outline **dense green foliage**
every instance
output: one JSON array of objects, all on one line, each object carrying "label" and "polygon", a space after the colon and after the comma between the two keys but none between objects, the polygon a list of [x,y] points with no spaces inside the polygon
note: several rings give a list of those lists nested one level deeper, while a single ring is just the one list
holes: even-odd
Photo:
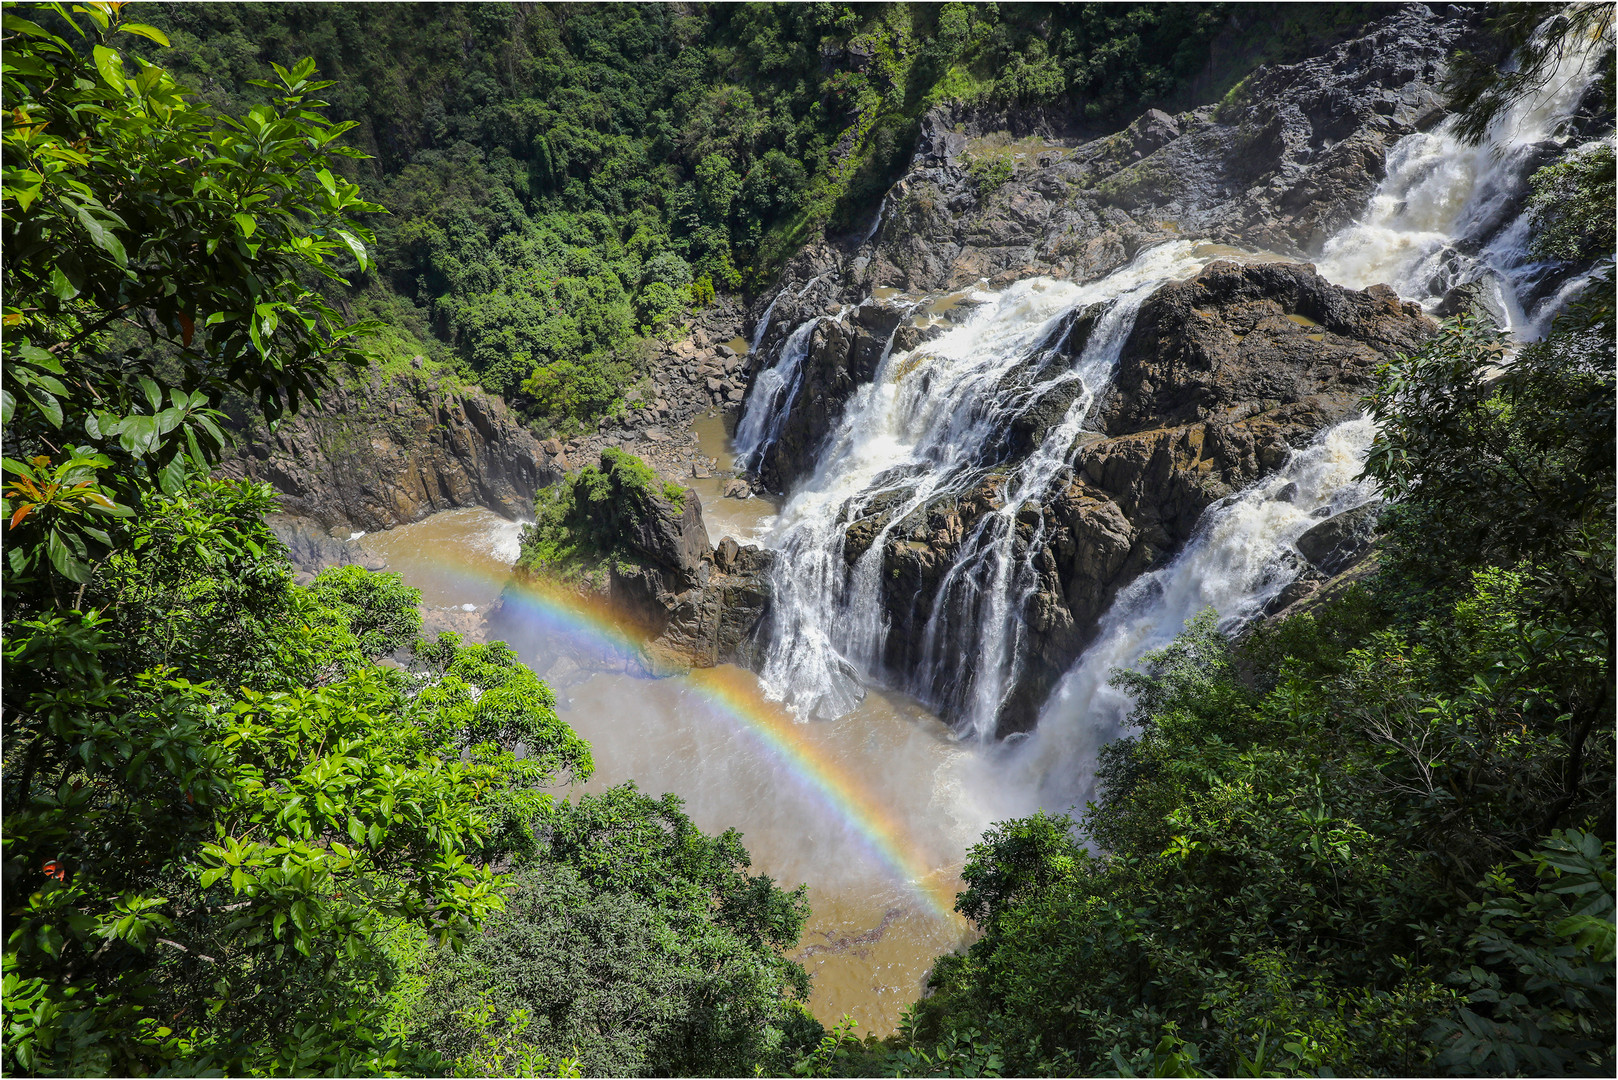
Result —
[{"label": "dense green foliage", "polygon": [[[56,574],[80,584],[109,549],[107,527],[127,514],[137,479],[175,494],[189,466],[211,464],[222,444],[218,407],[227,391],[247,395],[272,419],[326,384],[331,360],[363,362],[348,342],[368,326],[346,323],[305,279],[341,281],[342,265],[365,267],[370,234],[352,216],[374,207],[330,173],[343,127],[324,121],[308,65],[278,71],[269,102],[240,121],[211,117],[193,107],[165,71],[137,60],[134,74],[108,43],[76,53],[65,40],[8,11],[5,85],[5,358],[3,406],[11,481],[22,515],[10,524],[8,563],[15,586],[32,588]],[[139,346],[102,351],[114,327]],[[100,34],[120,44],[160,32],[133,23],[132,36]]]},{"label": "dense green foliage", "polygon": [[[419,593],[393,576],[334,568],[301,588],[263,516],[277,506],[267,486],[206,478],[223,438],[215,422],[226,394],[247,396],[267,419],[311,401],[337,364],[360,361],[365,324],[344,319],[308,282],[364,262],[370,237],[349,215],[369,207],[328,169],[337,128],[322,120],[308,63],[282,71],[274,102],[238,119],[199,113],[163,70],[114,51],[132,35],[161,42],[163,34],[108,7],[5,13],[5,262],[4,725],[3,739],[4,1069],[8,1074],[145,1075],[161,1071],[348,1075],[476,1071],[523,1034],[502,1028],[456,1061],[436,1053],[413,1013],[426,984],[505,907],[513,878],[578,881],[577,890],[522,899],[500,927],[577,918],[638,943],[617,972],[687,1006],[678,1022],[622,1033],[609,1048],[580,1041],[592,1070],[652,1062],[676,1026],[696,1072],[711,1054],[750,1068],[808,1048],[820,1030],[801,1010],[805,974],[779,956],[805,917],[803,899],[749,874],[737,836],[703,837],[671,803],[652,803],[627,788],[572,807],[548,789],[591,775],[590,748],[556,717],[552,692],[504,646],[420,641]],[[596,1031],[612,1017],[610,1002],[574,1006],[576,1024]],[[578,1067],[542,1057],[531,1038],[513,1053],[532,1070]],[[595,860],[612,833],[641,840],[617,846],[607,874]],[[675,897],[644,886],[681,874],[691,887]],[[396,652],[414,669],[375,662]],[[544,993],[524,998],[551,1016]],[[643,939],[658,917],[669,932]]]},{"label": "dense green foliage", "polygon": [[1057,105],[1099,128],[1124,124],[1146,105],[1185,103],[1193,88],[1213,98],[1259,60],[1295,55],[1306,42],[1367,17],[1372,5],[1319,5],[1303,11],[1262,4],[1153,5],[773,4],[635,5],[373,4],[153,4],[149,14],[175,41],[165,60],[213,102],[235,112],[264,99],[249,83],[272,59],[309,55],[342,85],[332,91],[334,114],[359,124],[352,137],[372,156],[348,173],[392,215],[377,221],[377,276],[364,280],[352,303],[396,326],[397,349],[416,347],[517,401],[545,424],[568,431],[614,410],[625,387],[643,374],[637,336],[671,333],[717,290],[757,289],[817,229],[852,231],[867,224],[881,195],[908,163],[923,112],[943,102]]},{"label": "dense green foliage", "polygon": [[1618,218],[1618,205],[1614,196],[1618,159],[1611,144],[1602,143],[1539,169],[1532,179],[1535,235],[1534,249],[1541,257],[1573,261],[1595,260],[1615,250],[1615,222]]},{"label": "dense green foliage", "polygon": [[[558,717],[552,692],[503,645],[420,640],[419,595],[395,577],[340,567],[301,588],[263,517],[276,503],[265,486],[212,479],[227,396],[271,420],[308,402],[377,341],[390,362],[418,347],[570,426],[611,410],[639,364],[638,336],[675,332],[691,305],[761,281],[813,228],[856,228],[907,155],[919,115],[941,101],[1059,103],[1099,124],[1212,79],[1207,60],[1228,16],[1263,21],[1250,6],[772,6],[152,6],[210,111],[147,58],[166,36],[107,5],[6,11],[4,29],[4,439],[3,1064],[7,1073],[711,1073],[1610,1074],[1614,1067],[1614,320],[1610,271],[1544,342],[1518,350],[1470,316],[1388,368],[1368,405],[1380,432],[1366,469],[1389,495],[1378,575],[1344,596],[1232,644],[1205,617],[1119,682],[1136,697],[1136,733],[1104,752],[1099,800],[1076,822],[1044,815],[997,825],[972,852],[958,906],[983,937],[936,966],[931,993],[890,1041],[826,1032],[805,1012],[806,973],[784,957],[808,915],[804,896],[751,873],[739,836],[701,834],[675,801],[624,787],[567,801],[555,789],[592,773],[590,750]],[[612,452],[541,497],[524,567],[592,566],[682,498],[631,456]],[[1612,253],[1612,153],[1598,146],[1544,168],[1533,182],[1541,254],[1578,263]],[[1486,72],[1461,99],[1481,125],[1557,59],[1554,34],[1503,80]],[[268,57],[308,54],[345,85],[315,83],[309,61],[250,85]],[[1509,8],[1498,26],[1521,47],[1527,16]],[[1597,4],[1566,23],[1584,33],[1612,11]],[[1006,178],[992,160],[976,176],[984,190]],[[354,129],[324,119],[323,90]],[[374,159],[337,145],[346,129]]]},{"label": "dense green foliage", "polygon": [[[525,1022],[520,1052],[579,1058],[597,1075],[740,1075],[760,1066],[778,1074],[822,1032],[803,1007],[809,984],[803,969],[779,954],[795,944],[808,911],[802,888],[790,895],[743,871],[749,860],[735,832],[707,838],[689,824],[673,795],[656,800],[624,786],[565,807],[546,822],[542,855],[517,875],[505,909],[462,957],[434,972],[419,1022],[428,1044],[456,1057],[487,1042],[478,1006],[492,1007],[496,1023]],[[486,1063],[495,1074],[510,1074],[517,1061],[504,1055]]]}]

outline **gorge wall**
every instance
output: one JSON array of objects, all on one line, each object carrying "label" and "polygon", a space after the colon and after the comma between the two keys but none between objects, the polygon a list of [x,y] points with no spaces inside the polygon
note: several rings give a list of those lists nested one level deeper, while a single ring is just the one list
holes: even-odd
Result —
[{"label": "gorge wall", "polygon": [[263,480],[280,493],[284,513],[271,521],[302,569],[365,560],[336,534],[378,530],[413,522],[442,510],[481,505],[515,519],[531,516],[534,490],[557,479],[569,465],[560,445],[546,446],[529,433],[500,397],[418,373],[390,376],[370,372],[368,382],[332,386],[319,406],[285,418],[272,431],[245,411],[232,417],[241,437],[219,474]]}]

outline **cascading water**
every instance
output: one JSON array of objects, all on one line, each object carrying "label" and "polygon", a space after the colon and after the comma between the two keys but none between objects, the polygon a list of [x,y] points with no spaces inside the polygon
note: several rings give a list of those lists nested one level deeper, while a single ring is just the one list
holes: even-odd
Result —
[{"label": "cascading water", "polygon": [[768,331],[775,308],[787,290],[782,290],[773,298],[761,317],[755,329],[749,348],[750,353],[756,353]]},{"label": "cascading water", "polygon": [[[992,737],[1000,707],[1024,657],[1027,633],[1021,614],[1026,600],[1038,587],[1040,578],[1033,555],[1042,548],[1044,516],[1033,522],[1034,535],[1019,544],[1016,521],[1025,506],[1042,498],[1069,463],[1075,443],[1097,398],[1109,383],[1142,301],[1160,284],[1153,280],[1120,295],[1093,328],[1077,364],[1044,386],[1075,379],[1084,387],[1062,418],[1008,482],[1003,506],[982,518],[942,583],[925,631],[924,654],[913,682],[935,697],[956,696],[965,726],[980,738]],[[970,669],[962,669],[957,654],[961,646],[978,660]],[[944,624],[950,612],[967,612],[950,634]],[[976,641],[960,642],[961,629]]]},{"label": "cascading water", "polygon": [[[1017,465],[1005,482],[1010,513],[995,514],[1009,524],[1022,504],[1038,496],[1065,464],[1089,407],[1104,388],[1142,297],[1160,283],[1197,271],[1207,260],[1191,243],[1175,242],[1145,252],[1128,267],[1085,286],[1039,278],[973,297],[983,305],[942,337],[914,350],[885,357],[871,381],[851,397],[838,428],[822,448],[814,475],[792,495],[767,542],[779,552],[773,583],[777,617],[761,675],[768,691],[808,716],[842,715],[860,701],[862,678],[879,670],[887,628],[881,602],[882,551],[894,525],[938,498],[958,494],[983,477],[1001,433],[1031,404],[1063,383],[1081,380],[1083,391],[1035,452]],[[985,588],[983,603],[997,621],[976,619],[970,664],[953,655],[936,665],[955,674],[978,670],[985,649],[998,650],[994,679],[1015,662],[1016,645],[1006,645],[1020,605]],[[1013,564],[1009,530],[988,525],[974,541],[970,552],[1006,592],[1025,584]],[[1076,364],[1059,364],[1062,325],[1077,308],[1112,302]],[[887,521],[851,568],[845,557],[848,524],[880,512]],[[741,424],[755,448],[779,418],[748,411]],[[1022,389],[1007,393],[1005,387],[1027,368],[1034,372]],[[790,338],[777,368],[801,366],[802,357],[789,358]],[[978,693],[990,718],[997,703],[992,690]],[[957,698],[965,684],[932,677]],[[974,711],[971,725],[984,726]]]},{"label": "cascading water", "polygon": [[879,203],[878,209],[873,221],[861,241],[861,246],[868,244],[879,233],[891,195],[885,194]]},{"label": "cascading water", "polygon": [[[1327,430],[1276,474],[1206,510],[1194,538],[1170,564],[1136,580],[1120,594],[1101,622],[1097,637],[1051,695],[1031,736],[1001,749],[995,789],[1019,794],[987,811],[996,816],[1028,812],[1034,805],[1063,810],[1090,798],[1098,750],[1127,729],[1130,698],[1109,683],[1112,670],[1133,666],[1148,652],[1168,644],[1200,610],[1211,607],[1227,630],[1256,617],[1300,571],[1295,542],[1325,509],[1329,517],[1376,497],[1373,486],[1358,478],[1375,433],[1369,419],[1355,418]],[[1543,163],[1542,147],[1559,135],[1594,77],[1587,53],[1569,54],[1542,92],[1518,103],[1495,121],[1482,145],[1474,148],[1453,137],[1448,120],[1433,132],[1408,135],[1390,150],[1388,171],[1362,220],[1328,241],[1318,267],[1324,277],[1354,288],[1389,281],[1400,294],[1431,309],[1457,284],[1488,282],[1483,298],[1519,339],[1536,338],[1586,278],[1543,289],[1547,267],[1529,253],[1529,216],[1521,208],[1529,170]],[[1542,296],[1526,310],[1521,298],[1532,291]]]},{"label": "cascading water", "polygon": [[1589,44],[1565,51],[1542,90],[1516,102],[1496,118],[1480,145],[1468,145],[1457,137],[1453,119],[1447,119],[1430,132],[1406,135],[1388,153],[1387,175],[1360,221],[1327,242],[1318,263],[1323,277],[1357,289],[1383,282],[1432,310],[1449,291],[1475,282],[1483,287],[1480,298],[1507,329],[1523,340],[1538,337],[1582,281],[1568,282],[1563,288],[1547,290],[1543,287],[1554,266],[1531,256],[1532,222],[1522,210],[1532,169],[1546,162],[1549,151],[1564,149],[1571,137],[1565,129],[1594,77]]},{"label": "cascading water", "polygon": [[781,428],[790,412],[802,380],[802,364],[807,355],[813,333],[824,317],[815,317],[796,327],[783,344],[775,363],[759,373],[750,389],[734,439],[737,460],[746,468],[755,467],[761,455],[778,436]]},{"label": "cascading water", "polygon": [[[807,355],[814,329],[825,317],[815,317],[796,327],[782,345],[774,363],[758,373],[748,392],[734,439],[737,460],[745,468],[755,467],[763,453],[777,437],[790,412],[802,382],[802,363]],[[758,324],[750,349],[756,354],[768,329],[775,307],[785,293],[784,289],[771,302]],[[810,279],[795,295],[798,299],[805,297],[826,275],[822,274]],[[842,319],[846,306],[834,318]]]},{"label": "cascading water", "polygon": [[1268,478],[1207,508],[1190,543],[1168,565],[1139,577],[1122,591],[1101,621],[1096,638],[1052,694],[1032,735],[1005,748],[996,773],[1008,791],[1037,796],[1037,804],[1057,809],[1083,804],[1089,797],[1097,753],[1124,729],[1132,703],[1124,692],[1108,684],[1113,670],[1134,665],[1147,652],[1168,645],[1196,613],[1211,607],[1227,630],[1253,618],[1297,576],[1299,561],[1291,557],[1297,538],[1324,518],[1359,506],[1375,497],[1374,485],[1358,479],[1374,430],[1370,419],[1356,418],[1330,428]]},{"label": "cascading water", "polygon": [[[1091,405],[1103,390],[1142,299],[1161,282],[1200,270],[1193,243],[1175,243],[1148,251],[1122,271],[1083,286],[1038,279],[972,297],[982,306],[932,344],[884,359],[872,383],[858,389],[820,452],[817,470],[790,498],[767,542],[776,549],[775,616],[762,677],[769,694],[789,701],[804,716],[842,715],[861,700],[863,679],[884,674],[883,552],[895,527],[936,500],[958,495],[987,476],[1008,422],[1060,381],[1081,380],[1084,389],[1039,445],[1000,480],[998,504],[958,546],[926,620],[920,663],[898,681],[961,719],[963,730],[987,736],[1019,672],[1028,633],[1021,614],[1039,576],[1030,559],[1040,540],[1018,543],[1018,516],[1061,478]],[[1486,283],[1483,299],[1522,338],[1538,333],[1573,289],[1549,287],[1548,268],[1527,254],[1528,223],[1520,214],[1528,172],[1545,161],[1590,82],[1585,56],[1569,55],[1541,93],[1503,113],[1480,148],[1462,144],[1447,125],[1404,138],[1390,150],[1387,175],[1360,221],[1328,242],[1319,261],[1323,276],[1354,288],[1384,282],[1431,309],[1459,284]],[[1334,513],[1372,496],[1355,481],[1373,433],[1357,418],[1331,429],[1270,478],[1209,510],[1193,543],[1179,557],[1126,589],[1045,710],[1033,736],[1004,751],[1036,773],[1089,776],[1091,748],[1114,736],[1125,716],[1106,681],[1109,671],[1172,639],[1195,610],[1212,605],[1224,621],[1249,619],[1299,572],[1293,542],[1322,507]],[[789,338],[773,369],[781,374],[749,403],[737,441],[756,456],[789,410],[804,352]],[[1109,301],[1076,363],[1056,363],[1060,323],[1074,308]],[[863,522],[862,551],[850,561],[849,531]],[[1033,368],[1032,385],[1007,379],[1018,368]],[[1070,784],[1047,789],[1056,800],[1079,791]],[[1279,496],[1296,482],[1290,502]]]}]

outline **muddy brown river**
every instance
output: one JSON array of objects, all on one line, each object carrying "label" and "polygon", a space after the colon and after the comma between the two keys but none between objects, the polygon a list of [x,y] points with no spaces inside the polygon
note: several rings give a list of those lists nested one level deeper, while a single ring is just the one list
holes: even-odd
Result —
[{"label": "muddy brown river", "polygon": [[[578,674],[558,691],[563,718],[592,744],[597,770],[584,792],[628,781],[651,793],[673,792],[684,800],[691,819],[708,832],[737,828],[753,858],[753,868],[789,887],[807,883],[812,914],[794,955],[813,976],[812,1009],[828,1025],[849,1013],[864,1031],[891,1032],[905,1008],[918,998],[933,958],[967,942],[971,928],[950,910],[965,852],[987,826],[990,814],[973,800],[984,763],[921,705],[900,695],[872,691],[857,711],[834,722],[800,722],[764,700],[752,675],[736,667],[660,679],[608,672]],[[359,539],[362,546],[420,590],[430,614],[454,614],[472,637],[507,582],[522,526],[486,510],[461,509]],[[772,500],[721,496],[729,460],[717,415],[696,425],[706,454],[721,460],[714,480],[695,480],[711,536],[754,543],[777,509]]]}]

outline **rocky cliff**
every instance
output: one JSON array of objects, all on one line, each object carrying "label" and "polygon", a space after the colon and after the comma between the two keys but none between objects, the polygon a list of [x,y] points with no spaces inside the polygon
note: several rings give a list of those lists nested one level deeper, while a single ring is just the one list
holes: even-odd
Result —
[{"label": "rocky cliff", "polygon": [[[1032,644],[1018,681],[1001,706],[1001,733],[1029,727],[1048,691],[1091,639],[1098,619],[1122,586],[1183,547],[1208,506],[1276,470],[1319,431],[1355,413],[1379,363],[1418,347],[1434,328],[1419,308],[1380,286],[1360,293],[1326,283],[1308,265],[1214,263],[1189,280],[1164,286],[1143,303],[1111,386],[1095,407],[1096,432],[1080,435],[1068,469],[1041,502],[1023,505],[1017,517],[1014,561],[1038,572],[1023,613]],[[843,555],[851,567],[883,532],[883,599],[890,625],[884,664],[894,671],[917,671],[929,620],[945,629],[945,640],[932,646],[943,655],[955,655],[951,633],[969,637],[974,590],[940,591],[982,518],[1005,505],[1002,471],[990,467],[969,491],[937,500],[891,528],[881,503],[848,525]],[[917,688],[946,707],[964,695],[972,674],[955,664],[935,669],[935,684]],[[1087,312],[1081,314],[1065,348],[1082,349]]]},{"label": "rocky cliff", "polygon": [[558,478],[568,465],[559,445],[548,450],[519,423],[501,399],[474,388],[453,386],[422,374],[391,377],[373,376],[368,384],[330,389],[320,407],[283,419],[272,432],[243,411],[234,418],[242,438],[219,472],[269,482],[281,495],[285,514],[331,529],[377,530],[416,521],[439,510],[480,505],[515,518],[530,516],[534,490]]},{"label": "rocky cliff", "polygon": [[1084,279],[1111,272],[1144,246],[1170,238],[1195,237],[1306,259],[1359,213],[1383,174],[1386,151],[1397,138],[1435,124],[1445,115],[1440,92],[1444,60],[1472,34],[1479,12],[1468,7],[1416,5],[1371,25],[1365,34],[1300,63],[1260,68],[1222,101],[1173,116],[1152,110],[1115,135],[1071,145],[1062,140],[987,130],[969,108],[942,107],[926,117],[913,168],[890,191],[881,229],[870,247],[848,254],[829,244],[804,252],[793,271],[802,281],[835,268],[845,288],[862,294],[883,286],[915,291],[958,289],[981,280],[1049,273]]}]

